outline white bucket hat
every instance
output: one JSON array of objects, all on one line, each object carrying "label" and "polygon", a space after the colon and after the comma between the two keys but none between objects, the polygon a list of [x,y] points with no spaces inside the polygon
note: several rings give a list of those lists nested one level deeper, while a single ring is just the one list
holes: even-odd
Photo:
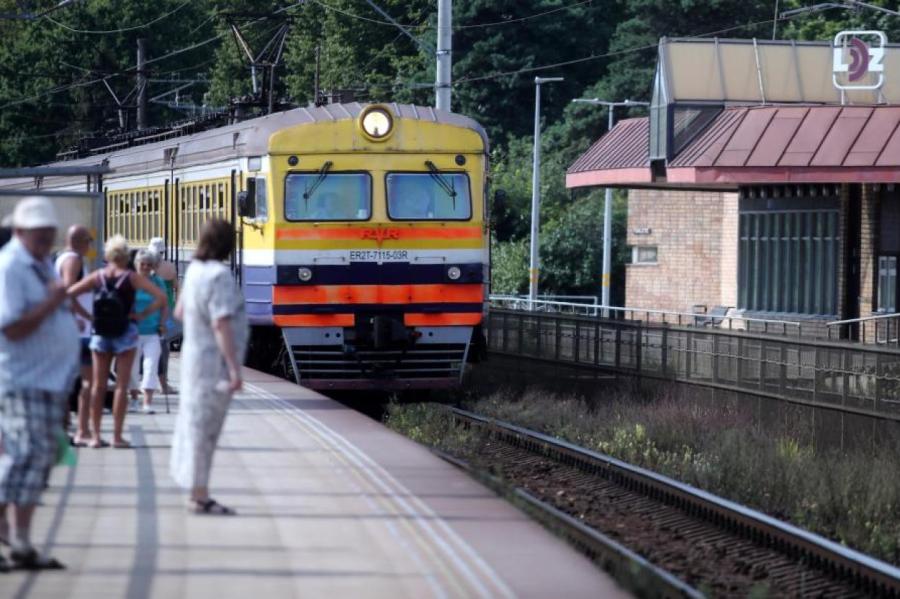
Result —
[{"label": "white bucket hat", "polygon": [[50,200],[46,197],[32,196],[23,199],[16,204],[12,217],[12,227],[20,229],[59,228],[59,223],[55,210]]},{"label": "white bucket hat", "polygon": [[155,237],[150,240],[148,245],[148,249],[156,253],[161,257],[165,254],[165,243],[162,237]]}]

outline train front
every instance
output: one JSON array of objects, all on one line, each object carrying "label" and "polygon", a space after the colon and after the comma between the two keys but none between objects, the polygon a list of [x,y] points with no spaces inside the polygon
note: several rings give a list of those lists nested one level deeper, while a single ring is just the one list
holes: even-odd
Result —
[{"label": "train front", "polygon": [[362,106],[355,104],[310,110],[313,121],[272,135],[269,169],[273,183],[275,284],[272,288],[272,320],[281,331],[297,381],[307,387],[323,389],[412,389],[445,388],[459,384],[469,352],[479,345],[485,301],[488,260],[484,191],[487,163],[487,142],[483,130],[471,119],[426,108],[392,104]]}]

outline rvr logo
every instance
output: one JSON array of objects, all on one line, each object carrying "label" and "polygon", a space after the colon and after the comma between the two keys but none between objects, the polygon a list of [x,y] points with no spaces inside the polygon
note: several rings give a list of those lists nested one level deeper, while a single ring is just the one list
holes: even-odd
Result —
[{"label": "rvr logo", "polygon": [[[845,31],[838,33],[835,37],[833,45],[833,82],[836,88],[843,90],[867,90],[878,89],[882,87],[884,78],[884,69],[883,60],[887,41],[885,33],[878,31]],[[868,73],[876,73],[877,77],[874,82],[864,83],[856,83],[864,78]],[[874,38],[872,44],[866,44],[860,37]]]},{"label": "rvr logo", "polygon": [[379,228],[377,229],[362,229],[362,239],[374,239],[380,247],[384,240],[389,239],[400,240],[400,231],[396,229],[383,229]]}]

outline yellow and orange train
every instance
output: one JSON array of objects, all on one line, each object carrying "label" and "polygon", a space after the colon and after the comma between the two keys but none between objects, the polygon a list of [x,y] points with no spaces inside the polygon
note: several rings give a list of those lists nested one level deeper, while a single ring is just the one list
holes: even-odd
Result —
[{"label": "yellow and orange train", "polygon": [[[239,243],[233,265],[244,291],[254,334],[251,349],[255,356],[285,354],[299,383],[314,388],[349,389],[394,389],[447,387],[458,384],[472,348],[479,348],[489,274],[486,199],[488,144],[485,132],[476,122],[464,116],[413,105],[352,103],[295,109],[186,136],[118,149],[61,164],[107,164],[112,171],[103,178],[105,234],[123,233],[136,247],[157,236],[165,238],[168,256],[182,271],[193,254],[200,226],[211,217],[232,220]],[[62,179],[57,188],[82,189],[82,181]]]}]

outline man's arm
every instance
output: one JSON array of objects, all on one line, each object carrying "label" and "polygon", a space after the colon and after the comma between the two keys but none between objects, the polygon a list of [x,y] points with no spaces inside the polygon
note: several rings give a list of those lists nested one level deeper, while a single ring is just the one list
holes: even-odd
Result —
[{"label": "man's arm", "polygon": [[[83,257],[76,255],[71,255],[63,262],[61,270],[61,277],[63,285],[67,289],[72,286],[78,281],[83,269]],[[71,308],[73,312],[83,319],[88,321],[93,320],[91,316],[78,302],[73,300],[71,303]]]},{"label": "man's arm", "polygon": [[66,298],[66,288],[56,280],[52,280],[47,284],[48,297],[42,302],[33,308],[25,312],[16,320],[2,328],[2,333],[9,339],[13,341],[21,340],[33,333],[47,317],[53,313],[62,303]]}]

